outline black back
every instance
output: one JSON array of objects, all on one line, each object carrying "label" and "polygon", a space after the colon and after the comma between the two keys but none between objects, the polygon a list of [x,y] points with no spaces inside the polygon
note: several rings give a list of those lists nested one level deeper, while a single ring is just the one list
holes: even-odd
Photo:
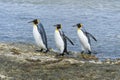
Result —
[{"label": "black back", "polygon": [[48,50],[47,39],[46,33],[42,24],[40,22],[37,26],[39,32],[42,38],[42,40]]},{"label": "black back", "polygon": [[98,40],[91,34],[85,30],[82,30],[84,34],[85,34],[88,39],[89,44],[91,45],[91,42],[90,37],[94,39],[96,41]]},{"label": "black back", "polygon": [[59,32],[64,42],[64,51],[62,52],[68,53],[67,48],[67,39],[73,46],[74,44],[64,33],[64,32],[59,30]]}]

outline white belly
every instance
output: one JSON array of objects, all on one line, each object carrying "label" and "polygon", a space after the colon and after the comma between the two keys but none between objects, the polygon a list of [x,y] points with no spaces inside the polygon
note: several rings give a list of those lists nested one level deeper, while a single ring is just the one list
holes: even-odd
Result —
[{"label": "white belly", "polygon": [[57,48],[59,49],[61,53],[63,53],[64,47],[64,42],[61,36],[60,35],[59,31],[55,31],[55,35],[54,35]]},{"label": "white belly", "polygon": [[36,42],[38,46],[42,49],[46,49],[46,48],[42,40],[42,38],[39,32],[38,31],[37,27],[33,27],[33,35]]},{"label": "white belly", "polygon": [[91,51],[90,45],[88,41],[88,37],[87,39],[86,35],[84,35],[84,33],[80,30],[79,29],[77,33],[79,38],[79,39],[82,46],[83,50],[90,50]]}]

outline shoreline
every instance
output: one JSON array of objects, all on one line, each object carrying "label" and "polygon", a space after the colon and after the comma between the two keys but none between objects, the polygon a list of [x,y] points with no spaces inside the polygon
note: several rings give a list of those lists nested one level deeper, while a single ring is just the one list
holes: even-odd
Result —
[{"label": "shoreline", "polygon": [[[119,74],[118,76],[114,76],[120,73],[119,68],[120,63],[120,59],[113,59],[115,60],[109,59],[109,58],[102,61],[103,60],[100,60],[93,55],[92,56],[86,55],[76,54],[78,53],[73,54],[71,51],[70,55],[62,57],[56,56],[57,53],[52,51],[52,48],[51,51],[47,53],[42,53],[34,51],[38,48],[36,46],[32,44],[18,43],[0,43],[0,71],[1,69],[0,75],[0,79],[15,80],[19,79],[26,80],[39,80],[37,79],[44,80],[50,80],[48,79],[57,80],[71,80],[69,79],[76,80],[86,80],[91,79],[89,80],[103,79],[107,79],[111,80],[112,79],[116,79],[116,80],[120,79]],[[111,75],[113,76],[110,76]]]}]

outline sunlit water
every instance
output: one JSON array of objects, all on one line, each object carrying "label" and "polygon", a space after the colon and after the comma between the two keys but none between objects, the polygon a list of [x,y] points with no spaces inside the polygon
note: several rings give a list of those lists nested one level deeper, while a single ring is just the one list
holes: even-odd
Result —
[{"label": "sunlit water", "polygon": [[40,19],[42,23],[43,24],[47,34],[49,47],[56,49],[54,41],[54,32],[55,28],[53,26],[54,24],[61,23],[63,26],[63,31],[72,39],[75,44],[75,46],[70,45],[69,43],[68,48],[71,51],[75,51],[80,52],[81,50],[80,44],[77,35],[77,29],[71,26],[77,23],[82,23],[88,32],[92,33],[96,38],[97,38],[98,42],[92,41],[92,49],[98,53],[97,56],[104,58],[108,57],[113,58],[120,57],[120,0],[0,0],[0,41],[7,42],[19,42],[34,43],[34,41],[32,33],[32,24],[28,24],[27,22],[32,20],[36,18]]}]

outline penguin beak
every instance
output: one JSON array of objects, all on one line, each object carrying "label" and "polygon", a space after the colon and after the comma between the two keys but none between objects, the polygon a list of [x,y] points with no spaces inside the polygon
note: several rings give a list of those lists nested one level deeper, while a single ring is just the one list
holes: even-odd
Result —
[{"label": "penguin beak", "polygon": [[34,21],[30,21],[27,23],[32,23]]},{"label": "penguin beak", "polygon": [[74,25],[71,27],[76,27],[78,25]]},{"label": "penguin beak", "polygon": [[53,25],[55,27],[58,25]]}]

